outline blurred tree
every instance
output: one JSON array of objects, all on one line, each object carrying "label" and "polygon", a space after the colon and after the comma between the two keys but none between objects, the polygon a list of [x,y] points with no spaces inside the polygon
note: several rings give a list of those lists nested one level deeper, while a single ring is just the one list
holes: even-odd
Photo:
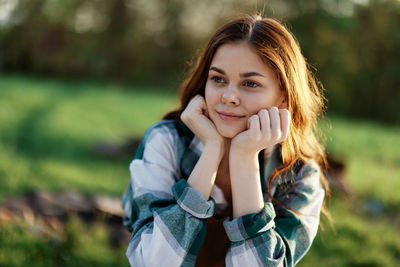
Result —
[{"label": "blurred tree", "polygon": [[356,15],[356,26],[351,38],[352,45],[351,52],[356,60],[353,65],[350,85],[353,90],[353,102],[349,111],[357,115],[374,119],[400,123],[400,110],[399,106],[400,98],[400,70],[399,66],[400,58],[400,6],[398,1],[371,1],[370,6],[359,6]]},{"label": "blurred tree", "polygon": [[398,104],[400,100],[400,80],[398,64],[400,57],[400,33],[397,29],[400,24],[400,3],[396,1],[370,1],[366,4],[356,4],[350,5],[340,3],[344,1],[335,1],[338,7],[326,6],[322,0],[310,10],[303,10],[301,14],[289,19],[295,34],[302,46],[304,53],[313,67],[318,70],[317,75],[324,85],[326,89],[328,100],[329,111],[353,117],[361,117],[385,122],[400,123]]},{"label": "blurred tree", "polygon": [[264,2],[249,0],[198,1],[194,0],[113,0],[72,0],[66,1],[44,0],[2,0],[0,3],[7,3],[0,13],[0,72],[25,72],[72,77],[94,77],[124,81],[157,83],[169,86],[176,85],[182,78],[187,62],[197,54],[213,30],[231,17],[260,10],[268,16],[285,21],[297,38],[310,64],[317,70],[316,74],[325,86],[329,102],[329,112],[361,117],[396,123],[400,123],[400,114],[397,107],[400,100],[398,70],[400,39],[399,22],[400,18],[400,2],[395,0],[310,0],[306,1],[286,0],[271,0]]}]

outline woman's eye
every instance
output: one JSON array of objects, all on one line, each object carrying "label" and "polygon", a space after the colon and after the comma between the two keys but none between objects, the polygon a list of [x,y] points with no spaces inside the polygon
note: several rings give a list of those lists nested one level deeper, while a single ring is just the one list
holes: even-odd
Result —
[{"label": "woman's eye", "polygon": [[257,83],[252,81],[245,81],[244,84],[245,87],[255,88],[259,86],[261,86]]},{"label": "woman's eye", "polygon": [[218,76],[215,76],[211,77],[211,80],[217,83],[224,83],[225,81],[222,77]]}]

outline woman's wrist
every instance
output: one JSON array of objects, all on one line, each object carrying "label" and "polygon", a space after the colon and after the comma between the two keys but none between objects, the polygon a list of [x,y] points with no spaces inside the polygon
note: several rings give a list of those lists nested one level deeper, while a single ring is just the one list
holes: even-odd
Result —
[{"label": "woman's wrist", "polygon": [[240,146],[236,146],[232,144],[230,148],[229,154],[230,162],[233,161],[250,163],[255,161],[258,162],[258,155],[259,151],[254,150],[250,150],[246,148]]},{"label": "woman's wrist", "polygon": [[215,182],[216,175],[220,162],[222,158],[221,153],[223,156],[223,151],[218,143],[208,143],[204,145],[202,153],[193,170],[188,179],[188,184],[193,188],[197,189],[203,196],[208,201],[213,186]]},{"label": "woman's wrist", "polygon": [[[229,162],[230,170],[234,172],[238,170],[244,170],[242,169],[251,170],[249,171],[254,170],[258,171],[259,169],[258,157],[258,153],[254,152],[250,152],[241,150],[236,150],[235,148],[231,148],[229,155]],[[232,178],[236,176],[231,177]]]},{"label": "woman's wrist", "polygon": [[246,214],[259,212],[262,208],[264,204],[263,199],[260,181],[258,157],[258,152],[239,149],[232,147],[230,151],[229,160],[229,165],[231,176],[232,202],[233,206],[233,217],[237,218]]},{"label": "woman's wrist", "polygon": [[207,154],[207,156],[212,157],[217,157],[215,158],[219,161],[217,162],[221,161],[225,151],[225,145],[223,139],[222,141],[218,140],[213,140],[206,142],[204,145],[202,154]]}]

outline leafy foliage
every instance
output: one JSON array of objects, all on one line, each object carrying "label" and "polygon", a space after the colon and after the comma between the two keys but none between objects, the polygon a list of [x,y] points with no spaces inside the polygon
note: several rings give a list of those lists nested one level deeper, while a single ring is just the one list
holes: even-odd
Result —
[{"label": "leafy foliage", "polygon": [[329,112],[354,117],[358,117],[399,124],[400,114],[397,107],[400,100],[400,78],[397,65],[400,60],[400,33],[397,29],[400,21],[400,2],[395,0],[350,1],[344,0],[279,1],[275,0],[257,4],[250,0],[197,1],[193,0],[152,1],[136,0],[77,0],[63,1],[41,0],[19,0],[7,19],[0,22],[0,72],[25,72],[70,77],[87,77],[158,84],[176,87],[182,79],[182,74],[187,67],[185,62],[190,60],[204,44],[216,27],[235,15],[260,11],[268,17],[274,17],[283,20],[294,33],[311,65],[317,69],[316,74],[325,86],[329,102]]}]

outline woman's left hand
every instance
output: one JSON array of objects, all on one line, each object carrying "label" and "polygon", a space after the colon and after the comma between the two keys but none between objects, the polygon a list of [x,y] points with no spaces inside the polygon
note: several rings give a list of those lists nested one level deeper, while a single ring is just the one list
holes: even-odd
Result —
[{"label": "woman's left hand", "polygon": [[290,123],[290,112],[286,109],[279,109],[276,107],[270,107],[272,108],[260,110],[257,114],[252,115],[248,120],[248,129],[240,133],[232,139],[231,146],[231,150],[233,147],[236,151],[238,150],[242,153],[251,154],[253,155],[262,150],[284,141],[288,135]]}]

